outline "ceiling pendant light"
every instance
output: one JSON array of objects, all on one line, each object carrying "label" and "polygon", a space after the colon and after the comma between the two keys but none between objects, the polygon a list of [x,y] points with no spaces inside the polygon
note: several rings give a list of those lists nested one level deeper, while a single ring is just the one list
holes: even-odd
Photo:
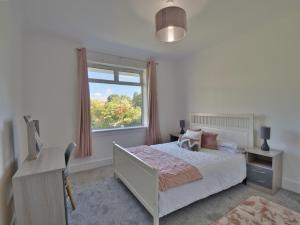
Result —
[{"label": "ceiling pendant light", "polygon": [[187,30],[187,23],[186,14],[185,10],[179,7],[175,6],[170,6],[159,10],[156,14],[155,18],[156,26],[156,34],[157,38],[161,41],[168,42],[173,42],[178,41],[182,39],[186,36]]}]

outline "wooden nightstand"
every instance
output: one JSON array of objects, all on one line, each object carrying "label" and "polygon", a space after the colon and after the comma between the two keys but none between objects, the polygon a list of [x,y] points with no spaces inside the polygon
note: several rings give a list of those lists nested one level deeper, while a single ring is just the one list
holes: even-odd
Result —
[{"label": "wooden nightstand", "polygon": [[170,135],[170,142],[173,142],[178,140],[180,135],[179,133],[173,133],[171,134]]},{"label": "wooden nightstand", "polygon": [[249,184],[259,188],[273,194],[281,188],[282,178],[282,163],[283,153],[282,151],[270,149],[270,151],[263,151],[257,147],[252,149],[247,149],[246,160],[247,158],[247,181]]}]

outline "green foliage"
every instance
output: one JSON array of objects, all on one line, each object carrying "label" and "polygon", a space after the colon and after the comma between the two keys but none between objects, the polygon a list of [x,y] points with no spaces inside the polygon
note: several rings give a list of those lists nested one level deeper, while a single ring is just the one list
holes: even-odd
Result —
[{"label": "green foliage", "polygon": [[132,104],[134,107],[138,107],[142,108],[142,94],[138,94],[136,91],[133,96]]},{"label": "green foliage", "polygon": [[113,94],[108,97],[106,102],[96,99],[91,99],[91,109],[92,129],[100,129],[122,127],[122,126],[126,127],[133,126],[141,124],[141,118],[142,98],[141,94],[135,93],[132,100],[129,96],[123,95],[117,95]]}]

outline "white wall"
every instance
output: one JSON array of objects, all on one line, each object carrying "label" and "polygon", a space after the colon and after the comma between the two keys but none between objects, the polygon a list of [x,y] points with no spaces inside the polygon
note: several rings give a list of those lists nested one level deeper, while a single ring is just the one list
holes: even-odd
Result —
[{"label": "white wall", "polygon": [[181,87],[184,83],[184,77],[180,74],[178,72],[180,65],[173,61],[168,61],[160,60],[157,69],[157,79],[158,99],[159,119],[162,136],[164,141],[169,141],[169,133],[180,132],[179,123],[179,119],[185,119],[185,111],[184,96],[185,90]]},{"label": "white wall", "polygon": [[[284,151],[283,187],[300,193],[300,106],[299,101],[300,91],[299,87],[300,81],[300,43],[300,12],[293,14],[288,17],[277,19],[256,29],[235,37],[211,48],[199,52],[187,60],[181,68],[182,75],[187,78],[186,87],[187,93],[186,97],[187,107],[187,112],[211,112],[234,113],[255,113],[256,136],[261,125],[268,125],[272,127],[270,146]],[[260,138],[255,139],[260,145]]]},{"label": "white wall", "polygon": [[[76,118],[76,94],[77,85],[76,70],[77,66],[76,61],[76,53],[75,48],[82,46],[80,42],[68,39],[47,33],[29,31],[25,33],[24,46],[24,113],[29,114],[40,121],[41,136],[47,146],[54,146],[65,147],[70,141],[75,140]],[[176,78],[176,66],[173,62],[162,59],[158,59],[159,64],[157,69],[158,73],[158,86],[159,110],[162,134],[165,141],[169,138],[167,134],[178,130],[178,120],[186,115],[180,112],[182,107],[175,102],[180,98],[178,88],[175,82]],[[111,162],[112,154],[112,141],[116,141],[122,145],[127,146],[139,145],[144,143],[145,129],[135,129],[133,130],[108,132],[102,133],[96,133],[92,135],[93,149],[93,156],[85,159],[72,159],[71,164],[74,171],[84,168],[89,168],[85,165],[88,161],[92,166],[96,164],[106,164]]]},{"label": "white wall", "polygon": [[13,220],[13,209],[12,186],[11,179],[17,167],[17,160],[22,154],[20,150],[21,143],[19,127],[20,127],[21,102],[20,95],[21,91],[20,87],[21,79],[21,69],[22,65],[21,56],[21,16],[20,12],[16,6],[16,1],[12,0],[13,1],[0,1],[0,54],[0,191],[0,225],[9,225]]},{"label": "white wall", "polygon": [[76,48],[80,45],[74,41],[51,35],[35,32],[26,32],[24,36],[24,79],[23,86],[24,92],[23,96],[24,106],[24,113],[31,115],[34,119],[38,119],[40,123],[40,128],[41,136],[46,146],[66,147],[75,138],[76,94],[76,71],[77,67],[76,60]]}]

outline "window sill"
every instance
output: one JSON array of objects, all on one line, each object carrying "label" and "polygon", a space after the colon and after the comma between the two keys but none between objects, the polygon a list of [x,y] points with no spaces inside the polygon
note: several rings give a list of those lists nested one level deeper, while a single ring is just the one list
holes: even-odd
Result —
[{"label": "window sill", "polygon": [[115,128],[103,129],[96,130],[92,130],[92,133],[95,134],[100,133],[98,134],[103,133],[110,133],[124,131],[132,130],[141,129],[145,129],[148,127],[146,126],[136,126],[134,127]]}]

